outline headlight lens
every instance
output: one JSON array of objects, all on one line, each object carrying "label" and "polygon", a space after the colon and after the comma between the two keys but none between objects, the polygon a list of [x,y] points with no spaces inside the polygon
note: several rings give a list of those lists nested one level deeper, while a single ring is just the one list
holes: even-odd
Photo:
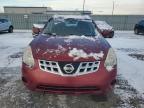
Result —
[{"label": "headlight lens", "polygon": [[23,62],[30,67],[33,67],[34,65],[34,59],[32,53],[31,47],[29,45],[24,51],[23,58]]},{"label": "headlight lens", "polygon": [[117,64],[117,60],[116,55],[113,49],[111,47],[108,52],[107,57],[105,61],[105,66],[108,71],[111,71],[116,64]]}]

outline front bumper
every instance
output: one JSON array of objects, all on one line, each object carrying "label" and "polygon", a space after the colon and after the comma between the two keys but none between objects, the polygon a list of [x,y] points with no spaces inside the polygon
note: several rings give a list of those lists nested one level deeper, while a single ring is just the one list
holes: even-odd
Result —
[{"label": "front bumper", "polygon": [[32,68],[30,68],[26,65],[23,62],[22,67],[22,79],[24,83],[30,90],[37,91],[52,93],[63,94],[104,94],[111,90],[112,89],[114,85],[116,80],[117,69],[116,65],[115,67],[111,72],[107,72],[107,71],[104,66],[104,64],[105,63],[101,62],[100,66],[97,72],[92,73],[78,76],[62,76],[54,74],[40,70],[38,63]]}]

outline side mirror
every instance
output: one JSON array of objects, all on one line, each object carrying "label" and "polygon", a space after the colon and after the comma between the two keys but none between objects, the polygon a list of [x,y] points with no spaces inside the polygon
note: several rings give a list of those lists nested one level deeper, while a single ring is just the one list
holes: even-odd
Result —
[{"label": "side mirror", "polygon": [[40,33],[40,29],[38,28],[39,29],[35,31],[35,35],[36,33],[37,35]]},{"label": "side mirror", "polygon": [[32,33],[33,37],[38,36],[39,35],[41,31],[40,28],[37,28],[33,27],[32,29]]}]

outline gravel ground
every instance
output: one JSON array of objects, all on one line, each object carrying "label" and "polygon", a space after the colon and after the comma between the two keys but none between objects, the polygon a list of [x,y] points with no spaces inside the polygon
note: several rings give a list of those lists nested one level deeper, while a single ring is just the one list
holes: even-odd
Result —
[{"label": "gravel ground", "polygon": [[[18,61],[21,61],[22,51],[23,49],[28,43],[24,46],[19,46],[20,50],[12,52],[13,53],[8,55],[10,56],[7,56],[7,63],[4,63],[5,65],[6,66],[0,65],[0,108],[144,108],[144,98],[142,98],[141,94],[132,86],[131,86],[125,78],[124,79],[119,71],[120,66],[119,68],[118,66],[118,71],[117,82],[113,92],[109,95],[107,99],[103,97],[92,95],[64,95],[48,94],[36,92],[29,91],[23,84],[21,80],[21,69],[20,62],[17,62],[20,64],[12,66],[11,65]],[[28,35],[31,39],[31,33],[29,32],[21,32],[17,31],[11,35],[14,37],[17,35],[23,36],[24,33],[26,37]],[[12,46],[8,45],[4,45],[0,44],[0,51],[4,52],[6,50]],[[4,36],[9,36],[12,34],[3,33],[1,34],[0,35],[0,39]],[[126,49],[121,49],[123,50],[125,51]],[[116,49],[119,51],[120,49]]]},{"label": "gravel ground", "polygon": [[117,79],[118,79],[118,81],[113,92],[109,95],[107,99],[106,99],[103,97],[101,97],[93,95],[81,95],[77,96],[67,95],[46,94],[44,93],[34,92],[30,91],[26,88],[25,87],[20,79],[20,67],[11,67],[13,68],[9,68],[1,69],[0,74],[4,78],[0,78],[0,104],[1,108],[144,108],[141,106],[144,106],[144,100],[136,90],[128,84],[128,82],[119,75]]}]

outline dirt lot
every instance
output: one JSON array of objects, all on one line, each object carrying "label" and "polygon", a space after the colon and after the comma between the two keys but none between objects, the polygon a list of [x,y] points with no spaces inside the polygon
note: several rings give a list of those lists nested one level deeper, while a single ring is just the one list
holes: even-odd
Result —
[{"label": "dirt lot", "polygon": [[[67,95],[60,95],[48,94],[33,92],[29,91],[23,84],[21,80],[21,59],[23,50],[28,44],[32,39],[31,32],[27,31],[15,31],[15,32],[11,34],[5,33],[1,33],[0,36],[0,60],[1,58],[0,67],[0,108],[144,108],[144,92],[140,92],[144,90],[140,84],[141,79],[144,80],[144,78],[141,73],[142,66],[140,67],[133,67],[138,69],[136,71],[141,72],[137,74],[139,75],[132,75],[129,73],[123,73],[126,71],[132,72],[126,67],[130,66],[130,70],[132,67],[131,63],[135,62],[143,65],[144,63],[143,59],[144,45],[142,47],[141,44],[144,39],[144,36],[137,36],[132,33],[134,32],[117,32],[114,38],[112,39],[107,39],[110,43],[115,49],[118,57],[118,70],[117,83],[113,92],[108,96],[107,100],[98,96],[92,95],[81,95],[77,96]],[[118,41],[123,41],[121,40],[126,40],[123,42],[127,42],[127,44],[130,42],[135,42],[133,41],[139,42],[140,47],[137,45],[127,45],[125,46],[120,44],[118,45]],[[137,57],[138,54],[140,54],[140,57]],[[124,62],[125,58],[126,56],[127,60],[125,61]],[[131,73],[133,74],[136,72],[134,71]],[[130,58],[131,62],[128,62]],[[124,69],[123,65],[126,65]],[[138,78],[136,76],[140,75]],[[129,77],[127,76],[125,75],[129,75]],[[131,79],[135,78],[135,80]]]}]

